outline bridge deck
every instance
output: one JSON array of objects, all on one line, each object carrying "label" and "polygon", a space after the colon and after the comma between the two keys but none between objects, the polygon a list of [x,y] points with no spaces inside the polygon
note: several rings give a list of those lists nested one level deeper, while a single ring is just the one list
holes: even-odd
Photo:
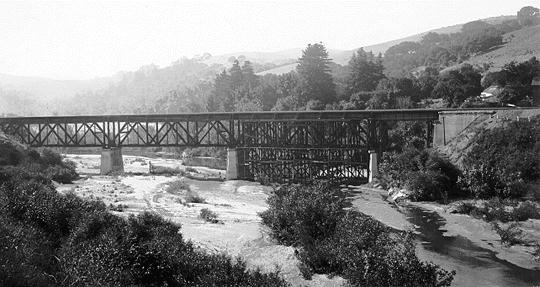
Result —
[{"label": "bridge deck", "polygon": [[196,147],[209,146],[238,148],[243,164],[244,176],[250,179],[267,178],[274,181],[281,181],[289,179],[296,181],[305,181],[320,178],[349,178],[366,179],[369,159],[368,150],[375,149],[382,151],[387,144],[389,126],[392,122],[407,121],[418,121],[426,123],[426,141],[430,141],[430,136],[433,130],[432,122],[438,120],[441,110],[431,109],[411,109],[409,110],[362,110],[255,112],[122,115],[12,117],[0,118],[0,130],[15,137],[24,144],[35,147],[45,146],[60,147],[80,147],[163,146]]}]

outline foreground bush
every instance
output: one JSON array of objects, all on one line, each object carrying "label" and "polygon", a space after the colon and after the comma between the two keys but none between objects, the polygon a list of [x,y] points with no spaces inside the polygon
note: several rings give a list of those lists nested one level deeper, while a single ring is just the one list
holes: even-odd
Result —
[{"label": "foreground bush", "polygon": [[62,195],[56,192],[50,180],[42,174],[29,172],[20,167],[0,167],[0,247],[0,286],[287,286],[286,282],[276,273],[264,274],[257,270],[249,271],[244,262],[232,260],[224,255],[210,255],[196,249],[188,242],[184,241],[179,231],[180,227],[154,214],[145,213],[125,219],[108,213],[103,202],[89,202],[72,195]]},{"label": "foreground bush", "polygon": [[352,286],[450,286],[455,273],[447,271],[434,264],[421,262],[415,254],[415,244],[411,234],[403,233],[392,233],[390,229],[381,223],[361,213],[352,211],[344,211],[346,204],[340,191],[322,183],[311,186],[290,185],[280,187],[268,199],[269,209],[260,215],[264,224],[270,228],[272,236],[283,244],[298,247],[298,257],[301,262],[300,270],[307,279],[314,273],[338,274],[347,279]]},{"label": "foreground bush", "polygon": [[528,183],[533,183],[540,180],[540,116],[528,121],[522,121],[512,122],[507,125],[490,130],[483,131],[473,143],[473,147],[465,157],[463,164],[464,168],[462,183],[475,198],[488,198],[496,196],[502,198],[514,198],[524,196],[527,191]]},{"label": "foreground bush", "polygon": [[383,182],[390,187],[405,188],[413,192],[412,197],[413,200],[440,200],[461,195],[457,183],[460,172],[455,166],[446,159],[443,158],[434,151],[409,148],[400,153],[394,152],[384,154],[379,168]]}]

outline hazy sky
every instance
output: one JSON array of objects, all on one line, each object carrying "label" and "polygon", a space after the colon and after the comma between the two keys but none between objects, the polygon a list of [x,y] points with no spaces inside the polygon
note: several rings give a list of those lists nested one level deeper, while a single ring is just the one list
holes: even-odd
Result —
[{"label": "hazy sky", "polygon": [[142,2],[126,1],[0,1],[0,73],[50,77],[60,79],[82,79],[100,76],[109,76],[121,70],[130,71],[150,63],[165,66],[184,56],[190,57],[207,52],[214,55],[244,51],[274,51],[292,48],[303,48],[308,44],[321,41],[330,49],[352,49],[402,37],[432,29],[488,17],[503,15],[514,15],[524,5],[540,6],[539,0],[467,0],[317,1],[226,1],[146,1]]}]

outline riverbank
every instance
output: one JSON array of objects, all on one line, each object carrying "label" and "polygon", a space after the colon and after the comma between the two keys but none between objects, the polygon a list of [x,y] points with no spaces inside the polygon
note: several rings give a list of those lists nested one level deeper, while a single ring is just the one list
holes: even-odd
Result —
[{"label": "riverbank", "polygon": [[[455,236],[459,235],[467,238],[480,247],[493,251],[499,259],[507,261],[523,268],[537,270],[540,272],[540,262],[534,260],[533,254],[534,250],[534,246],[518,245],[506,246],[501,243],[500,237],[492,227],[490,223],[473,217],[468,215],[452,213],[450,212],[454,207],[456,203],[449,205],[445,205],[432,202],[408,202],[407,204],[415,206],[435,212],[444,219],[445,223],[442,227],[445,231],[444,236]],[[536,219],[529,219],[520,223],[520,227],[524,233],[524,240],[527,242],[540,242],[540,220]],[[500,224],[504,226],[509,224]]]},{"label": "riverbank", "polygon": [[[364,186],[350,186],[346,188],[350,195],[351,207],[369,215],[387,225],[397,230],[412,230],[416,235],[418,242],[416,251],[419,258],[426,261],[431,261],[448,270],[455,270],[456,274],[452,286],[483,286],[487,287],[502,286],[521,286],[526,287],[535,286],[540,283],[540,272],[526,267],[532,267],[525,264],[525,269],[517,262],[511,262],[505,253],[495,251],[491,248],[484,248],[484,244],[479,244],[469,238],[470,234],[457,231],[450,233],[445,218],[438,214],[442,211],[427,203],[416,203],[402,202],[398,204],[387,200],[388,194],[386,190]],[[484,226],[483,230],[471,228],[470,232],[479,234],[476,239],[482,240],[486,237],[493,236],[492,231]],[[464,217],[462,221],[468,221]]]}]

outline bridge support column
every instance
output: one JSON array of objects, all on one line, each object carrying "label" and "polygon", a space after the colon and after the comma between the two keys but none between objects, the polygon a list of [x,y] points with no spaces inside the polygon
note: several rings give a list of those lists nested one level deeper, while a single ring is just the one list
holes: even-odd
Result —
[{"label": "bridge support column", "polygon": [[240,179],[241,177],[240,167],[242,163],[241,162],[240,151],[235,148],[228,148],[227,151],[227,162],[226,179],[229,180]]},{"label": "bridge support column", "polygon": [[374,178],[377,178],[379,174],[378,169],[378,155],[376,151],[374,150],[369,150],[370,159],[369,162],[369,175],[368,182],[372,182]]},{"label": "bridge support column", "polygon": [[101,159],[100,174],[104,175],[112,173],[123,173],[124,171],[123,159],[122,155],[121,148],[117,147],[111,148],[103,148],[101,154]]}]

